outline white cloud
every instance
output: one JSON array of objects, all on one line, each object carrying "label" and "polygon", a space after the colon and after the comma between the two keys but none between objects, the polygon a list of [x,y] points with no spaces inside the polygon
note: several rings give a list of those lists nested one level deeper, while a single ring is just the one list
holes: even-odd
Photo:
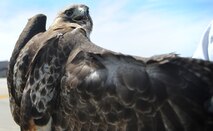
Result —
[{"label": "white cloud", "polygon": [[15,12],[16,14],[9,17],[0,18],[0,37],[1,35],[0,44],[0,61],[3,60],[9,60],[16,42],[21,32],[25,26],[29,18],[39,13],[43,13],[47,15],[48,16],[47,23],[47,27],[49,26],[53,19],[53,17],[56,13],[57,12],[52,13],[51,11],[49,12],[44,10],[38,9],[33,10],[33,9],[31,10],[22,10]]},{"label": "white cloud", "polygon": [[22,30],[27,22],[28,18],[32,17],[32,15],[36,14],[36,13],[32,11],[27,11],[29,12],[24,12],[18,13],[12,17],[4,18],[0,18],[0,37],[1,35],[0,44],[0,60],[9,60],[10,57],[12,53],[12,51],[17,40]]},{"label": "white cloud", "polygon": [[[195,50],[205,26],[208,24],[209,20],[205,19],[194,21],[192,21],[198,17],[190,16],[186,16],[178,14],[176,15],[172,15],[163,11],[141,10],[139,12],[132,14],[127,12],[123,12],[123,10],[120,6],[117,10],[106,15],[106,14],[101,15],[94,17],[94,31],[91,38],[96,43],[104,47],[109,49],[127,54],[131,54],[143,56],[148,56],[165,53],[175,52],[184,56],[191,56]],[[109,5],[104,5],[109,8],[106,10],[111,10]],[[125,20],[120,20],[123,18]]]}]

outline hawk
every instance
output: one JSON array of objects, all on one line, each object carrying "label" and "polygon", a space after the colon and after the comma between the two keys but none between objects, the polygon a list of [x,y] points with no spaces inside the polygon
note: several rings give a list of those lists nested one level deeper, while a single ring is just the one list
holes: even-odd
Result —
[{"label": "hawk", "polygon": [[16,44],[10,60],[9,69],[7,79],[10,98],[10,105],[12,114],[15,121],[20,127],[21,131],[208,131],[213,130],[213,63],[197,59],[180,57],[175,54],[171,54],[159,55],[148,58],[121,54],[100,47],[92,43],[89,36],[92,30],[93,24],[92,20],[89,14],[89,8],[85,5],[78,4],[70,6],[59,13],[51,26],[46,31],[46,16],[41,14],[35,16],[30,19],[20,36]]}]

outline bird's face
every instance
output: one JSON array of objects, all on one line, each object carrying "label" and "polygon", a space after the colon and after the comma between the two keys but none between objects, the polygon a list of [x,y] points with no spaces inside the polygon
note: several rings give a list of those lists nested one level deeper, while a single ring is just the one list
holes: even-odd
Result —
[{"label": "bird's face", "polygon": [[90,34],[92,30],[93,24],[92,20],[89,13],[89,8],[85,5],[80,4],[78,5],[73,5],[65,9],[59,13],[55,20],[53,24],[57,24],[70,23],[75,23],[79,25],[86,30],[88,34]]}]

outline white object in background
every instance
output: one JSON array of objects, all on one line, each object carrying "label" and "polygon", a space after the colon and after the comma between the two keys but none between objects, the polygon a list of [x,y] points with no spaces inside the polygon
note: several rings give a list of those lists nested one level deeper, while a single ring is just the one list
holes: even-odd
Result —
[{"label": "white object in background", "polygon": [[209,33],[209,37],[208,50],[208,56],[210,61],[213,61],[213,22],[212,20],[211,27]]},{"label": "white object in background", "polygon": [[202,38],[201,39],[201,40],[193,56],[193,58],[197,58],[207,60],[213,61],[213,21],[212,21],[206,30]]}]

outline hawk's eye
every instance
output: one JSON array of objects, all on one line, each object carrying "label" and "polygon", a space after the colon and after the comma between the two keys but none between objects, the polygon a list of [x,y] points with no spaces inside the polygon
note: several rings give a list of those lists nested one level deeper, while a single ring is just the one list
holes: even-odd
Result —
[{"label": "hawk's eye", "polygon": [[67,10],[66,9],[65,14],[70,17],[73,13],[73,10]]}]

